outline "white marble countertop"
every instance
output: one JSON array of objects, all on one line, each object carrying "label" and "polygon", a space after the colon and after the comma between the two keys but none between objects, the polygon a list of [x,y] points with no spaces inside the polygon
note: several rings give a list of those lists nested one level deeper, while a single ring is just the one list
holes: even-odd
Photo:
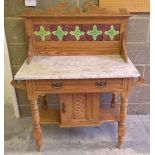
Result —
[{"label": "white marble countertop", "polygon": [[118,78],[139,77],[140,75],[136,68],[135,67],[129,59],[129,63],[125,63],[123,59],[118,55],[93,55],[89,56],[34,56],[30,64],[27,64],[26,61],[25,61],[15,76],[15,80],[21,80],[40,79],[84,79],[105,78]]}]

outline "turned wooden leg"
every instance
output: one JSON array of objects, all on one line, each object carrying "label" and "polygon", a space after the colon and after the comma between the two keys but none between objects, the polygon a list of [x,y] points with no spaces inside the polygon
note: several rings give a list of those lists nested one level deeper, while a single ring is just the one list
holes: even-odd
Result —
[{"label": "turned wooden leg", "polygon": [[118,123],[118,147],[121,148],[122,148],[122,144],[123,144],[126,131],[126,125],[125,124],[127,112],[127,97],[122,95],[121,103],[120,110],[120,121]]},{"label": "turned wooden leg", "polygon": [[112,108],[116,108],[117,104],[117,95],[114,93],[112,93],[112,97],[111,106]]},{"label": "turned wooden leg", "polygon": [[30,103],[31,103],[30,106],[31,104],[32,118],[34,130],[34,136],[38,149],[38,151],[42,151],[42,132],[40,124],[40,119],[38,105],[37,100],[31,100]]},{"label": "turned wooden leg", "polygon": [[46,96],[43,96],[43,100],[41,105],[41,109],[45,111],[48,110],[48,105],[46,100]]}]

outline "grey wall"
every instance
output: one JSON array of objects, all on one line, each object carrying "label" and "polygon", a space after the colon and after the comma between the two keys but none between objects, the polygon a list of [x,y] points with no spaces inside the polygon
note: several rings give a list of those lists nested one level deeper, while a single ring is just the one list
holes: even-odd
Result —
[{"label": "grey wall", "polygon": [[144,84],[140,86],[135,88],[132,92],[129,98],[129,113],[134,114],[149,114],[149,112],[150,104],[149,106],[150,100],[150,54],[149,35],[149,14],[138,14],[129,19],[128,35],[127,44],[128,54],[130,58],[137,68],[141,74],[143,77],[144,75],[145,82]]}]

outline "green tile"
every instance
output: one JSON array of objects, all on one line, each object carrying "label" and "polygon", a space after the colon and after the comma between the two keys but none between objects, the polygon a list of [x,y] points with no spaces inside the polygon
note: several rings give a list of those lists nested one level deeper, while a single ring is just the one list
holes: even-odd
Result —
[{"label": "green tile", "polygon": [[23,63],[27,56],[28,48],[28,44],[8,44],[8,48],[10,59],[11,65],[21,65]]},{"label": "green tile", "polygon": [[24,43],[28,41],[26,34],[25,24],[23,19],[15,18],[5,18],[4,22],[5,26],[5,28],[6,38],[8,43]]}]

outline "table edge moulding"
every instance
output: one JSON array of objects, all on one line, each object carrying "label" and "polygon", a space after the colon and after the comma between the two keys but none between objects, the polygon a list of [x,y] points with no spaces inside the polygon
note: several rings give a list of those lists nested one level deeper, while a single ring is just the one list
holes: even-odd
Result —
[{"label": "table edge moulding", "polygon": [[[10,83],[16,88],[26,90],[32,112],[32,116],[34,131],[34,138],[36,142],[38,150],[42,151],[42,134],[41,125],[46,124],[56,124],[63,128],[66,127],[93,126],[98,126],[105,122],[114,121],[118,122],[118,146],[121,147],[124,141],[126,126],[125,124],[127,112],[127,98],[133,86],[140,85],[144,81],[137,70],[134,65],[128,57],[126,47],[126,34],[128,22],[128,18],[131,16],[126,9],[121,9],[111,10],[104,8],[100,8],[89,2],[84,8],[73,7],[71,8],[67,3],[63,3],[51,8],[44,10],[29,9],[25,10],[22,16],[25,20],[26,32],[28,37],[29,43],[28,57],[14,77],[14,80]],[[59,94],[60,100],[58,109],[50,109],[46,99],[46,95],[51,93],[55,94]],[[100,102],[100,95],[107,92],[112,93],[112,99],[109,107],[101,107]],[[38,97],[43,96],[41,111],[38,107]],[[119,109],[118,102],[118,96],[121,96],[121,104]]]}]

